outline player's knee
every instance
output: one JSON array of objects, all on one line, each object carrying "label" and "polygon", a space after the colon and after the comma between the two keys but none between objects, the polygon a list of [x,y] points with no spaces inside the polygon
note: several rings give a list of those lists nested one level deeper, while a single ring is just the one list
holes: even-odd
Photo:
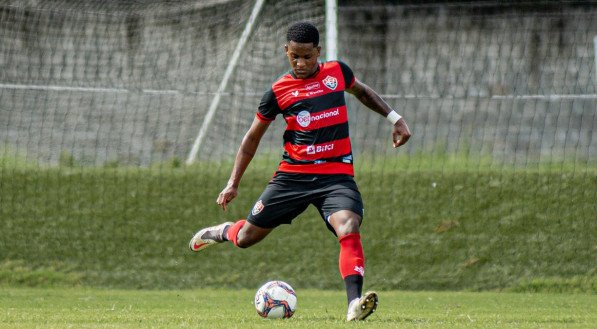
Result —
[{"label": "player's knee", "polygon": [[247,248],[255,244],[260,241],[263,238],[258,236],[257,235],[244,232],[239,232],[237,239],[237,243],[236,246],[240,248]]},{"label": "player's knee", "polygon": [[349,216],[342,220],[340,224],[336,226],[336,233],[338,237],[353,233],[359,233],[360,223],[361,223],[360,218],[352,216]]},{"label": "player's knee", "polygon": [[238,240],[237,238],[237,242],[236,246],[243,249],[251,246],[255,243],[253,242],[252,242],[247,239],[243,239],[239,238]]},{"label": "player's knee", "polygon": [[346,228],[349,232],[347,233],[358,233],[359,231],[360,226],[361,222],[360,218],[356,217],[349,217],[346,223]]}]

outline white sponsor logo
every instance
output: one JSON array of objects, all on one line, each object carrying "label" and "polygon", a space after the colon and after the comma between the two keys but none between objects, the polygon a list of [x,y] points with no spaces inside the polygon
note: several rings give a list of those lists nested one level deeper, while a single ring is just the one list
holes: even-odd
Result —
[{"label": "white sponsor logo", "polygon": [[307,95],[308,97],[314,95],[318,94],[323,93],[323,90],[320,89],[318,90],[307,92]]},{"label": "white sponsor logo", "polygon": [[355,266],[354,269],[354,271],[358,272],[361,276],[364,276],[365,271],[364,267],[360,266]]},{"label": "white sponsor logo", "polygon": [[315,82],[308,84],[305,86],[305,90],[319,89],[320,87],[320,86],[319,82]]},{"label": "white sponsor logo", "polygon": [[316,154],[317,153],[323,152],[325,151],[329,151],[333,150],[334,146],[334,144],[328,144],[326,145],[320,145],[315,147]]},{"label": "white sponsor logo", "polygon": [[305,128],[309,126],[311,122],[314,122],[319,120],[337,116],[340,114],[338,108],[334,109],[336,110],[324,112],[313,116],[307,111],[306,110],[299,112],[296,119],[300,126]]},{"label": "white sponsor logo", "polygon": [[290,93],[295,97],[298,97],[299,93],[299,91],[297,90]]},{"label": "white sponsor logo", "polygon": [[309,126],[311,120],[310,113],[307,111],[306,110],[299,112],[299,114],[297,116],[297,121],[301,127],[305,127]]},{"label": "white sponsor logo", "polygon": [[326,87],[327,87],[332,90],[335,90],[338,84],[338,82],[336,78],[328,75],[322,81]]},{"label": "white sponsor logo", "polygon": [[307,146],[306,153],[311,155],[314,154],[333,150],[334,146],[333,142],[329,144],[317,145],[318,146],[311,145]]}]

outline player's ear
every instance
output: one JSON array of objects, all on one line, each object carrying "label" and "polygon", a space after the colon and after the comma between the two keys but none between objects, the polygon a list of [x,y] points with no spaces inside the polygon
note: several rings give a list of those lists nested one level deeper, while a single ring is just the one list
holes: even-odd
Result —
[{"label": "player's ear", "polygon": [[319,57],[321,53],[321,46],[318,46],[316,47],[317,51],[317,56]]},{"label": "player's ear", "polygon": [[284,47],[285,53],[288,53],[288,44],[285,44]]}]

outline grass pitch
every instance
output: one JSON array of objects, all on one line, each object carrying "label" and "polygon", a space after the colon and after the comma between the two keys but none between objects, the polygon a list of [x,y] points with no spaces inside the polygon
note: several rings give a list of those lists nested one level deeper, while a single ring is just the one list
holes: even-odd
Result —
[{"label": "grass pitch", "polygon": [[253,290],[216,290],[212,289],[147,291],[143,290],[105,290],[82,288],[4,288],[0,290],[0,328],[244,328],[385,328],[593,328],[597,320],[597,296],[586,294],[527,294],[483,292],[415,292],[381,291],[378,311],[362,323],[347,323],[343,320],[345,312],[345,297],[342,291],[298,290],[299,304],[294,317],[288,320],[262,320],[256,313],[252,304]]}]

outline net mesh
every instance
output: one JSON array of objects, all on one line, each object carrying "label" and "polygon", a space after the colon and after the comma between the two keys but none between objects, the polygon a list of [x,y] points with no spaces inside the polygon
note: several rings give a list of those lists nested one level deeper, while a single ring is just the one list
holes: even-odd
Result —
[{"label": "net mesh", "polygon": [[[340,28],[341,44],[359,45],[342,48],[344,56],[356,69],[360,78],[385,94],[391,104],[411,116],[417,136],[409,150],[426,150],[430,152],[490,155],[497,163],[523,166],[572,158],[583,162],[595,160],[595,75],[592,32],[596,24],[593,13],[585,8],[536,6],[528,10],[518,7],[491,5],[405,6],[353,7],[341,8],[341,16],[346,18]],[[371,129],[361,130],[358,140],[371,142],[361,146],[360,150],[386,145],[377,138],[370,138],[375,131],[384,132],[376,120],[358,110],[356,121],[373,121]]]},{"label": "net mesh", "polygon": [[[6,3],[2,9],[1,93],[4,146],[30,160],[55,165],[65,151],[83,164],[98,165],[108,162],[143,166],[175,157],[185,159],[251,12],[253,1],[196,1],[99,2],[50,1],[42,3]],[[505,6],[339,6],[340,59],[352,66],[357,77],[384,95],[389,103],[409,117],[417,136],[407,149],[492,156],[497,162],[516,165],[573,158],[583,162],[594,161],[597,153],[594,138],[596,88],[593,49],[594,13],[585,6],[545,6],[528,10]],[[233,155],[263,92],[275,78],[287,69],[282,47],[288,22],[308,19],[324,29],[324,4],[317,0],[306,6],[293,2],[277,1],[265,6],[227,86],[198,158],[219,160]],[[356,153],[389,151],[384,123],[351,99],[351,120],[356,136],[353,141]],[[267,153],[279,153],[279,141],[266,139]]]},{"label": "net mesh", "polygon": [[[32,161],[53,165],[59,162],[60,154],[67,152],[84,165],[100,165],[110,161],[128,165],[146,165],[174,157],[185,158],[189,150],[253,8],[252,1],[211,1],[77,2],[49,1],[42,4],[9,3],[2,7],[2,51],[0,59],[6,69],[1,73],[3,141],[13,151]],[[274,2],[264,8],[248,46],[244,50],[220,108],[221,112],[206,139],[201,158],[228,156],[237,146],[243,129],[251,119],[256,104],[272,78],[285,70],[282,48],[286,23],[305,18],[321,25],[323,19],[322,3],[304,7],[293,2]],[[237,133],[229,135],[230,128]]]}]

